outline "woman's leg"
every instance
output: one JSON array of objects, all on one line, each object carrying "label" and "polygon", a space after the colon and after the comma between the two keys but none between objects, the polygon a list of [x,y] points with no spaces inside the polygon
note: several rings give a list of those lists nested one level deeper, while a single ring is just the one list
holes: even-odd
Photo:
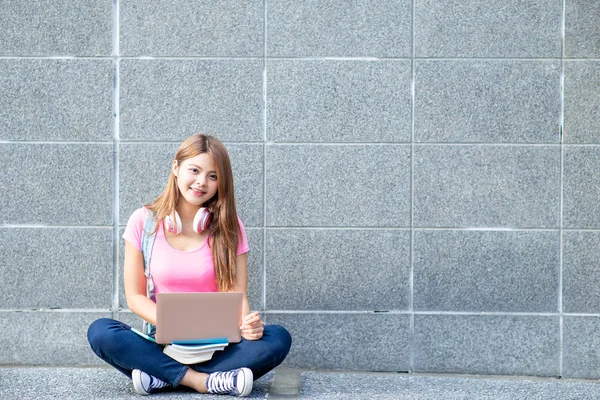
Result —
[{"label": "woman's leg", "polygon": [[254,380],[259,378],[280,364],[288,354],[292,340],[290,335],[286,329],[278,325],[265,325],[263,336],[260,340],[252,341],[242,339],[241,343],[231,344],[222,351],[215,352],[211,360],[192,366],[197,372],[210,373],[220,371],[227,371],[243,367],[249,368],[253,372]]},{"label": "woman's leg", "polygon": [[138,369],[158,378],[174,387],[180,384],[189,367],[181,364],[164,354],[161,346],[151,342],[132,332],[130,327],[122,322],[106,318],[93,321],[88,330],[88,340],[95,354],[130,378],[133,369]]},{"label": "woman's leg", "polygon": [[239,344],[230,344],[225,350],[215,352],[211,360],[192,366],[193,369],[189,369],[181,382],[182,385],[189,386],[202,393],[206,392],[244,396],[249,395],[252,387],[252,379],[258,379],[281,363],[288,353],[291,345],[291,337],[285,328],[277,325],[267,325],[264,330],[263,337],[256,341],[250,341],[243,339]]}]

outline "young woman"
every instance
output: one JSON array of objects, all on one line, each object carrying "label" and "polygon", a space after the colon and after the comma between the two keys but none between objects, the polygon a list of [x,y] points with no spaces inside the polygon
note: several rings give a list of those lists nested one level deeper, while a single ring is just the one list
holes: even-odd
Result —
[{"label": "young woman", "polygon": [[[223,144],[214,137],[197,134],[186,139],[177,151],[166,187],[161,195],[152,203],[135,211],[130,218],[123,236],[125,240],[124,281],[127,303],[130,310],[152,325],[156,325],[156,305],[148,291],[142,249],[142,231],[148,212],[152,213],[155,222],[153,233],[155,237],[149,269],[154,292],[241,292],[243,296],[243,319],[240,327],[242,339],[240,343],[228,345],[223,351],[216,351],[211,360],[195,365],[183,365],[163,353],[162,347],[143,338],[131,330],[130,326],[115,320],[104,318],[92,323],[88,331],[88,339],[95,354],[132,379],[135,392],[142,394],[150,394],[161,388],[183,385],[202,393],[225,394],[246,396],[251,392],[252,382],[284,361],[291,345],[291,336],[282,326],[264,325],[258,312],[251,313],[247,295],[247,260],[248,244],[244,227],[236,212],[232,171],[228,154]],[[199,228],[201,217],[210,210],[210,226],[203,231]]]}]

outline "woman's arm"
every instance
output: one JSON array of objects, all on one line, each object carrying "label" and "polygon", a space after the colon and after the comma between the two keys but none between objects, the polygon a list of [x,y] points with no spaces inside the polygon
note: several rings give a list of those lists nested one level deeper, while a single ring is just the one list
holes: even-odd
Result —
[{"label": "woman's arm", "polygon": [[242,323],[240,327],[242,336],[247,340],[257,340],[262,337],[264,329],[264,324],[258,312],[250,313],[250,309],[247,292],[247,284],[248,280],[247,269],[247,253],[245,253],[237,256],[236,263],[237,267],[236,284],[232,291],[242,293],[243,295]]},{"label": "woman's arm", "polygon": [[133,312],[151,324],[156,325],[156,304],[146,296],[146,278],[144,274],[144,265],[142,252],[125,239],[124,275],[124,284],[125,292],[128,308]]}]

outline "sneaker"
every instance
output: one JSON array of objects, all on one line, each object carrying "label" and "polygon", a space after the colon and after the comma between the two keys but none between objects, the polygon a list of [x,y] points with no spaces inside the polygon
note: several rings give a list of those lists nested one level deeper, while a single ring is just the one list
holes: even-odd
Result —
[{"label": "sneaker", "polygon": [[132,380],[135,392],[141,395],[147,395],[152,393],[159,389],[169,386],[169,384],[161,380],[138,369],[134,369],[132,372]]},{"label": "sneaker", "polygon": [[252,390],[253,382],[253,374],[251,370],[247,368],[242,368],[223,372],[216,372],[209,374],[206,383],[208,393],[215,394],[225,394],[242,397],[248,396]]}]

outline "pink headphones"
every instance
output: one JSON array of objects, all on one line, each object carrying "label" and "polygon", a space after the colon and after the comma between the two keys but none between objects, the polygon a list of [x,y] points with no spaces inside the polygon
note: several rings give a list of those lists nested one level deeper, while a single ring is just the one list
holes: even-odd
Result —
[{"label": "pink headphones", "polygon": [[[210,225],[212,217],[212,213],[205,207],[201,207],[195,215],[192,227],[195,233],[200,233],[206,230]],[[182,223],[180,217],[175,210],[175,217],[176,221],[174,222],[170,215],[167,215],[164,220],[164,228],[165,230],[175,234],[180,234],[182,231]]]}]

